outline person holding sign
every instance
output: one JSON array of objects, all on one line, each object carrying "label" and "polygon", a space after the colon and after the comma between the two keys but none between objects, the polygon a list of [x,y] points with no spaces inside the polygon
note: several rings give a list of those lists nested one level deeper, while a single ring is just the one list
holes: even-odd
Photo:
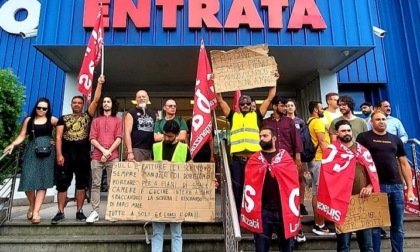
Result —
[{"label": "person holding sign", "polygon": [[277,139],[275,130],[270,127],[264,126],[259,133],[260,139],[259,144],[262,150],[252,155],[245,166],[244,195],[242,205],[240,221],[241,226],[254,233],[254,239],[255,251],[260,252],[268,252],[271,245],[273,231],[276,230],[279,250],[285,252],[293,251],[294,243],[294,238],[298,233],[301,228],[299,208],[300,201],[298,172],[293,159],[285,149],[276,149],[276,143]]},{"label": "person holding sign", "polygon": [[[256,111],[251,111],[251,97],[247,95],[242,95],[239,99],[240,112],[235,112],[223,99],[221,93],[216,93],[216,97],[222,111],[229,121],[231,126],[230,141],[230,152],[232,159],[230,166],[230,169],[232,181],[232,189],[234,194],[237,211],[239,217],[243,192],[244,172],[244,168],[249,157],[254,153],[261,150],[259,143],[259,130],[262,124],[263,119],[269,107],[272,100],[276,94],[276,86],[269,88],[268,96]],[[276,71],[275,75],[278,79],[278,74]]]},{"label": "person holding sign", "polygon": [[[174,162],[187,162],[191,160],[191,156],[187,144],[183,143],[178,140],[178,136],[181,130],[179,124],[174,120],[167,120],[163,127],[163,141],[153,144],[153,153],[154,161],[162,161],[164,160]],[[163,252],[163,236],[166,223],[162,222],[153,222],[152,252]],[[170,222],[171,236],[171,252],[182,252],[182,230],[180,222]]]},{"label": "person holding sign", "polygon": [[[392,251],[403,251],[404,239],[403,218],[405,203],[404,205],[403,184],[400,174],[400,171],[407,187],[407,198],[411,200],[417,200],[413,193],[412,176],[410,166],[406,157],[406,153],[403,142],[400,137],[387,132],[387,118],[385,113],[380,110],[376,110],[371,117],[372,130],[358,134],[356,141],[366,147],[371,153],[377,169],[380,183],[380,191],[388,194],[388,199],[391,225],[390,232],[390,236]],[[376,252],[380,251],[381,244],[380,229],[376,228],[372,231],[374,251]]]},{"label": "person holding sign", "polygon": [[92,123],[90,135],[90,142],[95,147],[91,155],[91,176],[92,180],[91,189],[91,200],[93,209],[90,215],[86,220],[86,223],[93,223],[99,220],[100,188],[101,186],[103,170],[106,169],[107,175],[107,185],[110,185],[111,174],[114,162],[117,162],[119,157],[118,148],[121,142],[122,136],[122,120],[117,117],[118,107],[118,102],[113,98],[109,96],[104,96],[99,109],[100,116],[94,119]]},{"label": "person holding sign", "polygon": [[[371,158],[368,150],[358,143],[353,141],[352,130],[352,126],[350,122],[345,119],[338,121],[334,125],[337,137],[337,141],[333,142],[323,153],[321,172],[319,180],[317,210],[319,214],[332,221],[339,224],[343,224],[346,218],[348,206],[349,206],[351,195],[358,195],[362,198],[371,196],[372,192],[379,193],[379,181],[375,166]],[[369,228],[356,231],[357,240],[360,251],[373,251],[372,236],[372,229]],[[350,251],[350,244],[351,232],[345,233],[337,233],[337,251]]]}]

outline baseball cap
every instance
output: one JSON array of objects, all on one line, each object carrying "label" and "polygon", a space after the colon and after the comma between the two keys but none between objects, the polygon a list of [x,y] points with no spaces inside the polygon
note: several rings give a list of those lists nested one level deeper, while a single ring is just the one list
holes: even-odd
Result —
[{"label": "baseball cap", "polygon": [[362,108],[363,106],[367,106],[371,107],[372,105],[372,104],[368,102],[365,102],[361,104],[359,108]]},{"label": "baseball cap", "polygon": [[241,95],[241,97],[239,99],[239,104],[251,103],[251,97],[247,95]]}]

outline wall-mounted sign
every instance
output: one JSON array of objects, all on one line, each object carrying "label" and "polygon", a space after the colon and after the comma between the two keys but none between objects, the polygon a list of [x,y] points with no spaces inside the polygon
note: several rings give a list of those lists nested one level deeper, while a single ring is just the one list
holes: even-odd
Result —
[{"label": "wall-mounted sign", "polygon": [[[188,6],[188,27],[191,29],[200,29],[205,26],[208,29],[237,29],[241,26],[247,26],[251,29],[262,29],[265,27],[278,30],[283,28],[283,13],[289,6],[289,0],[260,0],[258,5],[252,0],[233,0],[226,18],[219,14],[222,0],[138,0],[136,5],[132,0],[123,0],[113,1],[113,5],[111,6],[110,0],[85,0],[84,17],[83,27],[93,27],[100,2],[103,6],[104,22],[104,26],[123,29],[127,27],[128,19],[132,21],[137,29],[146,29],[150,28],[152,20],[151,21],[152,6],[162,9],[162,27],[165,29],[176,29],[178,25],[177,20],[178,9]],[[314,0],[295,0],[287,27],[287,29],[300,29],[307,26],[315,30],[321,30],[326,29],[326,24]],[[258,9],[266,9],[268,16],[268,24],[264,25]],[[112,22],[110,22],[110,11],[113,11]],[[156,1],[153,5],[151,1]]]},{"label": "wall-mounted sign", "polygon": [[[5,31],[9,33],[16,34],[27,34],[33,32],[35,32],[38,26],[39,22],[41,6],[40,2],[36,0],[9,0],[4,3],[0,8],[0,27]],[[23,10],[24,10],[28,13],[24,20],[16,20],[16,13]]]}]

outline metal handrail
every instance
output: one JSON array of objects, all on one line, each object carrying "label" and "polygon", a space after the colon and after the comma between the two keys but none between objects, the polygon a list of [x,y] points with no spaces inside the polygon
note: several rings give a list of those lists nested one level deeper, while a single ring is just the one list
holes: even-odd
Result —
[{"label": "metal handrail", "polygon": [[238,252],[238,244],[241,239],[241,233],[238,216],[237,215],[236,205],[232,188],[231,176],[230,173],[225,141],[220,141],[221,151],[221,164],[222,202],[222,211],[223,221],[225,236],[225,245],[226,251],[233,252]]},{"label": "metal handrail", "polygon": [[0,227],[6,221],[11,221],[11,215],[15,190],[17,173],[19,165],[20,154],[22,150],[22,144],[14,148],[15,151],[13,153],[14,156],[9,159],[5,157],[10,157],[8,153],[4,153],[0,158],[0,165],[1,163],[0,171],[9,171],[10,169],[11,174],[8,178],[0,182],[4,182],[0,186],[0,192],[1,192],[0,196],[2,199],[6,199],[4,202],[0,203]]},{"label": "metal handrail", "polygon": [[[418,179],[420,175],[420,171],[419,171],[417,155],[416,146],[419,146],[420,148],[420,142],[418,139],[414,138],[413,139],[409,139],[407,142],[407,144],[409,144],[411,148],[412,155],[413,161],[412,159],[412,164],[414,168],[415,173],[414,171],[415,179],[414,177],[415,185],[415,186],[417,190],[419,196],[420,194],[420,186],[418,182]],[[419,207],[419,212],[420,210],[420,205]],[[419,215],[420,217],[420,214]]]}]

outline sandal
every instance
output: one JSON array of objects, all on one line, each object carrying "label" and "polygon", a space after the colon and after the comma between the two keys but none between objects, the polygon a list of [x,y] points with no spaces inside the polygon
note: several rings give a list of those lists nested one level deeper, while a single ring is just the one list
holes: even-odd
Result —
[{"label": "sandal", "polygon": [[39,214],[34,214],[32,218],[32,224],[39,224],[41,221],[41,216],[37,215]]},{"label": "sandal", "polygon": [[30,207],[27,212],[27,218],[28,220],[32,220],[33,218],[33,213]]}]

